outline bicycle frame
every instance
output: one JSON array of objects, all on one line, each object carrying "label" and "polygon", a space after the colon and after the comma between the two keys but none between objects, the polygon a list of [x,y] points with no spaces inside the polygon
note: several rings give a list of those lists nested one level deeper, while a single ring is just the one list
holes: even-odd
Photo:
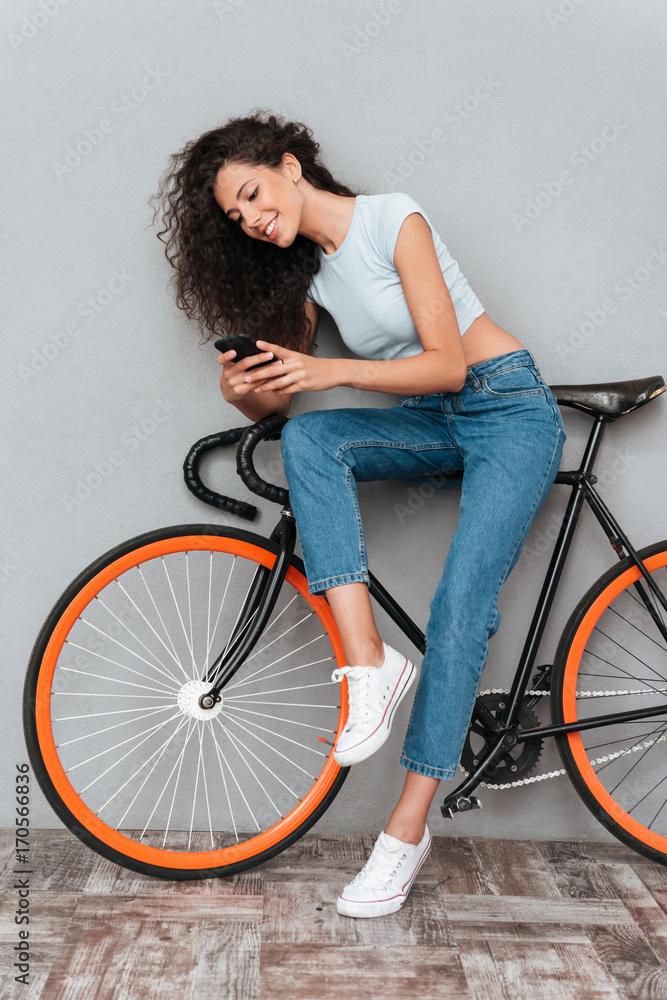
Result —
[{"label": "bicycle frame", "polygon": [[[631,542],[594,488],[597,478],[592,471],[608,419],[603,415],[596,415],[579,468],[572,471],[559,471],[553,483],[573,487],[519,660],[509,695],[501,714],[496,718],[477,700],[472,717],[483,723],[494,738],[474,769],[445,800],[441,810],[446,818],[480,805],[471,795],[502,751],[521,742],[606,726],[617,722],[632,721],[665,713],[667,705],[593,717],[577,722],[517,731],[519,710],[526,692],[538,650],[584,503],[588,503],[619,559],[630,558],[640,571],[652,593],[667,611],[667,599],[646,569]],[[209,692],[201,698],[202,705],[209,709],[220,697],[219,692],[235,673],[254,646],[274,607],[296,545],[296,523],[291,510],[287,504],[269,538],[280,546],[273,568],[258,567],[227,646],[210,667],[206,679],[214,682]],[[368,591],[422,654],[426,650],[425,635],[370,570]],[[642,601],[667,642],[667,629],[655,611],[641,582],[637,580],[634,585]],[[446,478],[460,479],[464,473],[451,473]],[[541,673],[537,683],[543,682],[550,666]]]}]

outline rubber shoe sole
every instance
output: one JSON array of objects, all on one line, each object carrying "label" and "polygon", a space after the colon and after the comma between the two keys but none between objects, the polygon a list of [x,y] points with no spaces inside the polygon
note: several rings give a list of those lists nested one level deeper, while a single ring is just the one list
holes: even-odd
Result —
[{"label": "rubber shoe sole", "polygon": [[400,681],[380,723],[368,737],[344,751],[340,752],[334,749],[334,761],[341,767],[347,767],[365,760],[378,750],[388,738],[396,709],[406,694],[416,677],[417,672],[414,664],[406,658],[406,665]]}]

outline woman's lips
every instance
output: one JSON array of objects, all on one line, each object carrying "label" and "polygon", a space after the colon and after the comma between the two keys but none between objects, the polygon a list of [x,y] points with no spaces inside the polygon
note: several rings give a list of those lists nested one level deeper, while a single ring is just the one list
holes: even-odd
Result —
[{"label": "woman's lips", "polygon": [[[278,230],[278,217],[276,214],[273,224],[273,229],[271,233],[266,233],[267,239],[273,239],[277,236]],[[268,225],[271,226],[271,221]]]}]

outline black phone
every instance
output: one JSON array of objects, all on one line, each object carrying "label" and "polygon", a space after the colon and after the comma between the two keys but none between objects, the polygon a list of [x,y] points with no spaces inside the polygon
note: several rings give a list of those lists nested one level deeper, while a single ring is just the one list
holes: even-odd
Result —
[{"label": "black phone", "polygon": [[[232,363],[247,357],[257,354],[267,353],[256,346],[256,342],[248,334],[236,334],[229,337],[219,339],[214,342],[214,346],[221,352],[226,352],[232,350],[236,350],[236,357],[232,359]],[[249,369],[262,366],[273,362],[276,358],[273,358],[248,367]]]}]

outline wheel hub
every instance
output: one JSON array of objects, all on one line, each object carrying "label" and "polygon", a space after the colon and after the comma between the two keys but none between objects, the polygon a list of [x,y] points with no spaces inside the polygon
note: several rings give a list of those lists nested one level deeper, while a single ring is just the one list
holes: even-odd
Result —
[{"label": "wheel hub", "polygon": [[187,682],[181,687],[177,698],[178,706],[185,715],[198,720],[212,720],[221,712],[223,704],[222,699],[215,704],[211,709],[203,709],[198,700],[211,689],[211,682],[203,680],[192,680]]}]

